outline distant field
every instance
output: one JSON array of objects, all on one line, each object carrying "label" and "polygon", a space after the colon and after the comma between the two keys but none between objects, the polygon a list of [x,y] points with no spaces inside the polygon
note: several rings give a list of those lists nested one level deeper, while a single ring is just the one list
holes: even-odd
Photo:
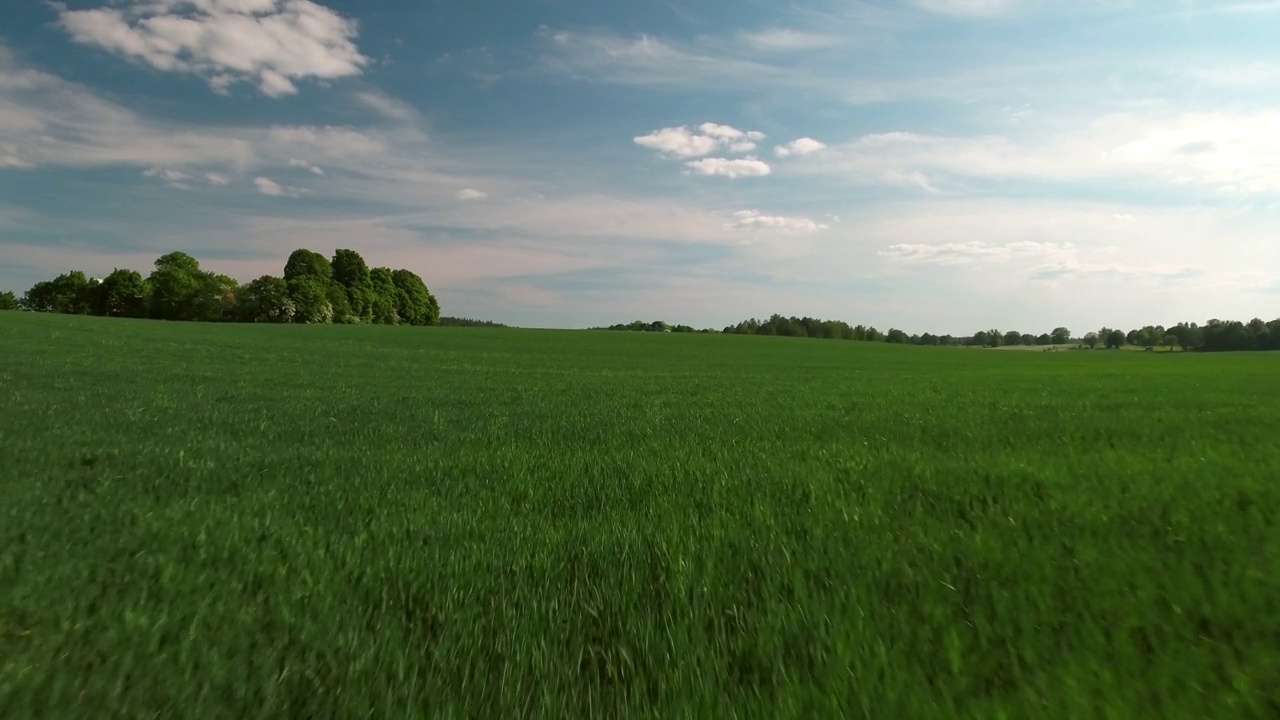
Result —
[{"label": "distant field", "polygon": [[0,715],[6,718],[570,718],[1278,718],[1280,701],[1280,354],[984,353],[866,343],[735,336],[430,328],[191,325],[0,313]]}]

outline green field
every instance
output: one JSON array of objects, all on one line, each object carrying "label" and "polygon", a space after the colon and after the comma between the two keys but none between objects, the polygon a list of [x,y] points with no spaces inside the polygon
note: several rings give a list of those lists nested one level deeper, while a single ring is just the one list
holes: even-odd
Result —
[{"label": "green field", "polygon": [[712,335],[342,326],[202,325],[0,313],[0,716],[7,718],[617,718],[1278,718],[1280,701],[1280,354],[1116,353],[988,353],[867,343]]}]

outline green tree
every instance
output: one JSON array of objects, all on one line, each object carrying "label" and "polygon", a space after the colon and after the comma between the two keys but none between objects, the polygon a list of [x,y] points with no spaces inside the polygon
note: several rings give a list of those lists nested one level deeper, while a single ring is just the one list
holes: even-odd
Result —
[{"label": "green tree", "polygon": [[1083,338],[1083,344],[1092,349],[1097,347],[1099,343],[1099,337],[1097,332],[1088,332]]},{"label": "green tree", "polygon": [[890,328],[886,334],[886,342],[893,344],[905,344],[908,342],[909,338],[905,331],[895,328]]},{"label": "green tree", "polygon": [[284,280],[288,282],[298,278],[305,277],[321,278],[326,281],[334,279],[333,268],[329,260],[322,255],[306,249],[299,249],[292,252],[286,262],[283,274]]},{"label": "green tree", "polygon": [[0,293],[0,311],[11,311],[20,309],[20,302],[14,293],[10,291],[7,291]]},{"label": "green tree", "polygon": [[206,280],[197,260],[184,252],[172,252],[155,260],[155,268],[147,281],[151,289],[150,300],[150,315],[153,319],[172,320],[192,320],[197,315],[196,300]]},{"label": "green tree", "polygon": [[288,323],[292,321],[296,310],[294,303],[290,297],[287,283],[281,278],[268,275],[264,275],[245,285],[237,294],[237,317],[241,322]]},{"label": "green tree", "polygon": [[97,289],[95,314],[113,317],[144,318],[148,313],[148,282],[135,270],[117,268],[105,278]]},{"label": "green tree", "polygon": [[333,308],[329,298],[331,285],[327,280],[312,276],[299,276],[287,281],[288,294],[295,308],[292,322],[306,324],[327,324],[333,322]]},{"label": "green tree", "polygon": [[392,272],[392,281],[396,289],[397,314],[401,323],[418,326],[439,325],[440,310],[437,302],[421,278],[411,271],[400,269]]},{"label": "green tree", "polygon": [[1115,329],[1109,331],[1105,338],[1106,347],[1109,349],[1121,349],[1126,343],[1126,334],[1121,330]]},{"label": "green tree", "polygon": [[1071,332],[1065,327],[1057,327],[1050,334],[1052,344],[1066,344],[1071,342]]},{"label": "green tree", "polygon": [[1172,334],[1166,334],[1162,340],[1162,345],[1169,348],[1171,350],[1177,345],[1179,341],[1177,336]]},{"label": "green tree", "polygon": [[1022,343],[1022,334],[1017,331],[1013,331],[1012,330],[1004,333],[1002,340],[1002,346],[1015,346]]},{"label": "green tree", "polygon": [[236,295],[239,288],[238,282],[228,276],[206,272],[201,274],[192,302],[192,319],[213,322],[234,321],[237,315],[236,306],[237,302]]},{"label": "green tree", "polygon": [[399,323],[397,308],[397,295],[398,291],[393,278],[392,271],[388,268],[381,267],[372,269],[370,273],[371,293],[371,314],[373,323],[394,325]]},{"label": "green tree", "polygon": [[20,304],[25,309],[40,312],[71,314],[90,314],[92,310],[94,286],[82,271],[73,271],[63,274],[52,280],[38,282],[26,292]]},{"label": "green tree", "polygon": [[346,292],[350,312],[354,322],[368,323],[373,321],[373,290],[369,267],[361,256],[356,251],[348,249],[337,249],[331,262],[334,279]]},{"label": "green tree", "polygon": [[295,307],[293,322],[308,324],[326,324],[334,321],[335,315],[332,297],[337,287],[331,262],[321,254],[305,249],[299,249],[292,252],[286,262],[283,273],[290,297]]}]

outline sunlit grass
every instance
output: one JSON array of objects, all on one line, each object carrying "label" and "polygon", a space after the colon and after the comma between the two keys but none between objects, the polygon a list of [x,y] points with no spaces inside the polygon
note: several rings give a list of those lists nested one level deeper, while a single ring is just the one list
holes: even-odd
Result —
[{"label": "sunlit grass", "polygon": [[1236,718],[1280,716],[1280,357],[1183,353],[992,353],[783,338],[469,329],[189,325],[0,313],[0,714],[12,718],[131,717],[513,717]]}]

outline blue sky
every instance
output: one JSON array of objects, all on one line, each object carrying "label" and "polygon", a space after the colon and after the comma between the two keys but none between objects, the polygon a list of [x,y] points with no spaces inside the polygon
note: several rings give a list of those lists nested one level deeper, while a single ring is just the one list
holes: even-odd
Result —
[{"label": "blue sky", "polygon": [[775,312],[836,318],[917,332],[967,333],[990,327],[1028,331],[1280,315],[1280,0],[976,0],[590,3],[561,0],[319,0],[21,0],[0,6],[0,288],[17,290],[72,268],[100,276],[119,266],[147,271],[157,255],[180,249],[243,281],[280,270],[291,249],[355,248],[373,265],[410,268],[424,277],[447,313],[550,328],[657,319],[714,327]]}]

